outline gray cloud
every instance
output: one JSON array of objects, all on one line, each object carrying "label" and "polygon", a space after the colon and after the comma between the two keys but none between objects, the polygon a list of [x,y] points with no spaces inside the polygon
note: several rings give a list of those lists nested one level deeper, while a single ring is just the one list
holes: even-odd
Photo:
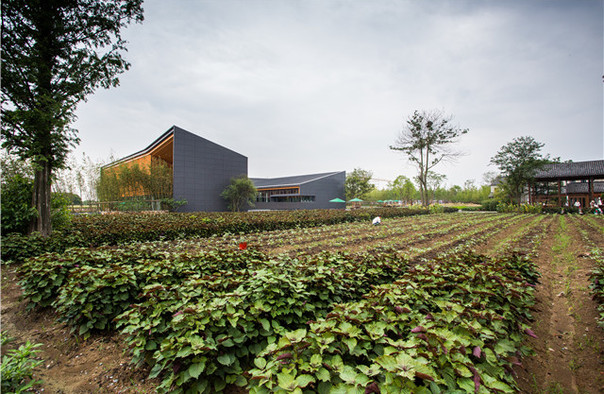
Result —
[{"label": "gray cloud", "polygon": [[249,156],[249,176],[266,177],[360,168],[373,171],[380,178],[393,179],[398,175],[414,176],[415,170],[399,155],[388,150],[408,116],[416,109],[441,109],[454,116],[460,126],[471,129],[458,146],[468,154],[456,163],[435,168],[448,176],[449,184],[462,184],[467,179],[482,180],[482,173],[495,169],[488,166],[489,160],[502,145],[521,135],[531,135],[546,144],[544,151],[564,159],[583,160],[602,159],[604,147],[602,117],[602,1],[372,1],[154,1],[145,2],[146,21],[126,30],[132,69],[122,76],[120,88],[98,92],[79,108],[77,125],[82,141],[79,150],[93,157],[107,158],[111,151],[120,157],[141,149],[174,124]]}]

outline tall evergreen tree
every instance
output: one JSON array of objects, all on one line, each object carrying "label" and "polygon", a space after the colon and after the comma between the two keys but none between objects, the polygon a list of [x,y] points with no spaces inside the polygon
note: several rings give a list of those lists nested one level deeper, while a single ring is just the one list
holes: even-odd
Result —
[{"label": "tall evergreen tree", "polygon": [[31,160],[35,170],[34,187],[31,205],[39,212],[30,229],[46,235],[50,234],[50,194],[53,171],[64,166],[68,151],[80,142],[76,131],[70,125],[74,120],[76,106],[99,87],[108,88],[119,85],[118,75],[130,67],[122,56],[126,43],[121,37],[120,30],[131,22],[143,22],[142,0],[4,0],[1,5],[2,15],[2,125],[1,134],[3,147],[22,158]]}]

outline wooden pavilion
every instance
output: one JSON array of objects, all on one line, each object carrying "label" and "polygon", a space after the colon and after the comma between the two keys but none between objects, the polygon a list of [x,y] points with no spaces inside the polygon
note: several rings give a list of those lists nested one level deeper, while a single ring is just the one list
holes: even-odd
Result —
[{"label": "wooden pavilion", "polygon": [[578,201],[582,207],[589,206],[590,202],[598,197],[604,197],[604,160],[596,160],[592,161],[547,164],[537,171],[534,177],[534,182],[528,185],[528,189],[529,203],[541,203],[550,206],[572,206]]}]

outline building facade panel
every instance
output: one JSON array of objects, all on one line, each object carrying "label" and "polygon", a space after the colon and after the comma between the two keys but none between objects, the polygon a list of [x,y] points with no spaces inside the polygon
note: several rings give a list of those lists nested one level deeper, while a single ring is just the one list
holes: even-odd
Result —
[{"label": "building facade panel", "polygon": [[335,198],[339,198],[343,199],[345,194],[344,186],[346,174],[343,170],[342,172],[338,172],[269,179],[252,179],[259,192],[257,201],[255,203],[254,209],[261,210],[287,210],[310,209],[345,209],[345,203],[331,203],[329,201]]},{"label": "building facade panel", "polygon": [[227,203],[220,195],[229,184],[231,178],[247,174],[247,157],[205,139],[180,128],[174,126],[174,200],[187,199],[187,204],[182,206],[179,211],[189,212],[200,211],[224,211],[228,209]]},{"label": "building facade panel", "polygon": [[313,205],[315,209],[345,208],[345,203],[331,203],[329,201],[335,198],[345,199],[345,188],[344,188],[346,173],[343,171],[330,176],[327,176],[305,184],[301,185],[301,195],[312,195],[316,196]]}]

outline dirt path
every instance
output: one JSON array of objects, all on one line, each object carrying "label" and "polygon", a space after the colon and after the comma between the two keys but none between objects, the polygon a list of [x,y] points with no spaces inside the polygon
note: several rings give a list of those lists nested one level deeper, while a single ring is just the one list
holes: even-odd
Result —
[{"label": "dirt path", "polygon": [[129,363],[129,359],[123,353],[123,342],[118,335],[94,336],[85,341],[71,335],[69,327],[56,322],[56,316],[49,310],[26,312],[26,303],[19,300],[21,291],[17,284],[17,277],[12,267],[2,266],[1,311],[2,331],[16,339],[1,349],[3,355],[9,349],[18,347],[28,341],[42,344],[40,358],[45,362],[35,370],[34,378],[44,380],[42,388],[37,388],[35,392],[68,394],[73,393],[153,393],[158,381],[146,381],[147,371],[134,369]]},{"label": "dirt path", "polygon": [[557,216],[553,225],[549,229],[550,234],[545,238],[539,249],[536,262],[542,275],[541,282],[536,289],[537,304],[535,314],[534,331],[538,338],[532,338],[527,342],[535,351],[535,355],[524,360],[523,367],[518,368],[518,381],[522,393],[604,393],[604,332],[596,325],[597,307],[589,292],[589,273],[593,267],[593,261],[586,257],[591,247],[582,238],[574,223],[563,217]]}]

